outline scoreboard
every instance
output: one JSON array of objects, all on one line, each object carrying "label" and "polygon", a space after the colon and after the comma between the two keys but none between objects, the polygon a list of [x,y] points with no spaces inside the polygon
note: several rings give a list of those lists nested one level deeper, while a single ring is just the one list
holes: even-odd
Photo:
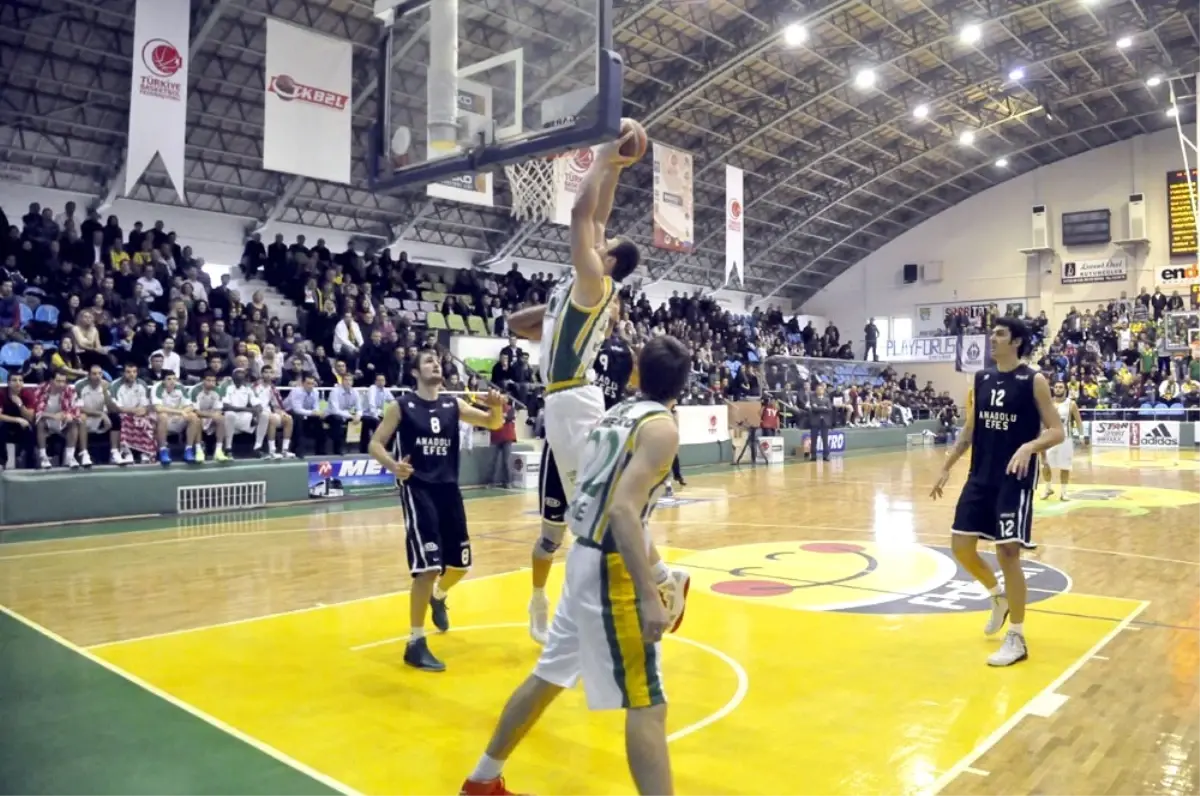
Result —
[{"label": "scoreboard", "polygon": [[1197,226],[1192,203],[1197,194],[1197,169],[1191,169],[1191,198],[1189,195],[1188,174],[1184,169],[1167,172],[1168,226],[1170,245],[1169,257],[1197,255]]}]

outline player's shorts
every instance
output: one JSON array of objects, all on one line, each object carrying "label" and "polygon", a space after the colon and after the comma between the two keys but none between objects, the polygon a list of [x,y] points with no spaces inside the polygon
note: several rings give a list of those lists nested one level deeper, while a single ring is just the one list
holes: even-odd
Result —
[{"label": "player's shorts", "polygon": [[603,391],[597,386],[590,384],[546,395],[544,408],[545,424],[545,440],[552,449],[564,492],[568,496],[573,495],[575,475],[578,468],[579,459],[590,433],[606,413]]},{"label": "player's shorts", "polygon": [[57,419],[53,419],[47,418],[44,423],[47,434],[54,435],[62,435],[65,431],[65,426],[63,422]]},{"label": "player's shorts", "polygon": [[1068,436],[1062,443],[1047,450],[1045,454],[1045,460],[1048,467],[1054,470],[1070,472],[1073,464],[1074,444],[1073,440]]},{"label": "player's shorts", "polygon": [[166,424],[168,433],[175,434],[183,433],[187,429],[188,423],[187,418],[176,415],[169,415]]},{"label": "player's shorts", "polygon": [[969,478],[958,500],[952,530],[954,534],[979,537],[997,544],[1018,543],[1027,548],[1035,548],[1031,538],[1034,494],[1036,487],[1036,466],[1033,477],[1020,481],[1012,477],[1005,477],[997,483],[985,483]]},{"label": "player's shorts", "polygon": [[462,494],[457,484],[428,484],[410,478],[399,485],[401,502],[407,537],[407,557],[412,575],[447,569],[468,569],[471,565],[471,548]]},{"label": "player's shorts", "polygon": [[242,433],[246,434],[253,433],[255,427],[256,417],[250,412],[225,412],[226,433]]},{"label": "player's shorts", "polygon": [[[105,420],[105,417],[89,416],[83,418],[87,429],[89,433],[99,433]],[[120,430],[119,421],[115,415],[108,415],[111,430]]]},{"label": "player's shorts", "polygon": [[568,499],[564,490],[554,454],[548,442],[544,442],[542,450],[539,485],[539,498],[543,521],[556,525],[564,525],[566,508]]},{"label": "player's shorts", "polygon": [[569,690],[582,676],[588,707],[593,710],[647,707],[665,702],[661,665],[661,643],[645,644],[641,636],[641,624],[634,585],[618,553],[605,553],[591,541],[577,540],[567,554],[565,581],[549,631],[548,638],[534,671],[536,677]]}]

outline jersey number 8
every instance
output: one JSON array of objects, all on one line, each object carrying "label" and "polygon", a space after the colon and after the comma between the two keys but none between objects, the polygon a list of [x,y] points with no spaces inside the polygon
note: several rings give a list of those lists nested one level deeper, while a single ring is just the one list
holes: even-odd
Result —
[{"label": "jersey number 8", "polygon": [[441,434],[440,420],[435,416],[430,418],[430,426],[432,434]]}]

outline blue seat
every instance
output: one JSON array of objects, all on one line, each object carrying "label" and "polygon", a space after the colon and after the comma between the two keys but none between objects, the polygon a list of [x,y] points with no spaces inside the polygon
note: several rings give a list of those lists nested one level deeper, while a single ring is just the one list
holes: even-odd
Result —
[{"label": "blue seat", "polygon": [[20,327],[24,328],[34,321],[34,311],[26,304],[22,302],[19,305]]},{"label": "blue seat", "polygon": [[49,304],[42,304],[37,309],[33,316],[35,321],[57,326],[59,319],[59,311],[57,307]]},{"label": "blue seat", "polygon": [[0,383],[7,383],[9,378],[8,370],[0,366]]},{"label": "blue seat", "polygon": [[17,342],[9,342],[0,347],[0,365],[12,368],[21,368],[30,356],[30,350],[24,344]]},{"label": "blue seat", "polygon": [[149,314],[150,318],[156,322],[160,327],[165,327],[167,322],[167,318],[164,314],[157,312],[151,311]]}]

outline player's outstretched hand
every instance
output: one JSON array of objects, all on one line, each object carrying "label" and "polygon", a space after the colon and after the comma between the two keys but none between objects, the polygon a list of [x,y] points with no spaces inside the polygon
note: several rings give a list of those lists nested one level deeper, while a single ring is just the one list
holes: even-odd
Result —
[{"label": "player's outstretched hand", "polygon": [[486,393],[485,402],[489,407],[502,407],[505,402],[505,395],[498,390],[492,389]]},{"label": "player's outstretched hand", "polygon": [[937,481],[931,491],[930,496],[935,500],[940,499],[943,495],[943,491],[945,486],[948,481],[950,473],[947,469],[943,469]]},{"label": "player's outstretched hand", "polygon": [[403,481],[410,477],[414,471],[410,461],[410,457],[406,456],[401,460],[395,463],[392,472],[398,481]]}]

